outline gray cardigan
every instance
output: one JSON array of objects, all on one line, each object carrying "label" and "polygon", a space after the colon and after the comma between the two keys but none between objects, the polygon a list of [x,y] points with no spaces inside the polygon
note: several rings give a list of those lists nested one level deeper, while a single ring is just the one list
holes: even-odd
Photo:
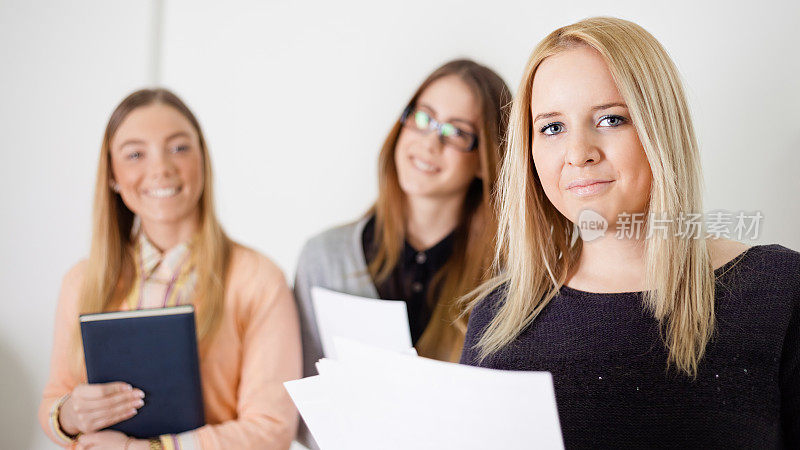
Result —
[{"label": "gray cardigan", "polygon": [[314,311],[310,293],[312,287],[316,286],[340,292],[371,298],[380,298],[367,269],[362,243],[362,233],[370,217],[365,217],[356,222],[327,230],[311,239],[304,245],[299,258],[294,286],[294,294],[298,309],[301,326],[304,368],[304,376],[317,375],[315,364],[323,355],[321,342],[315,319]]},{"label": "gray cardigan", "polygon": [[[371,298],[380,298],[368,271],[362,243],[363,230],[371,216],[367,216],[353,223],[330,229],[312,238],[304,245],[299,258],[294,286],[294,294],[298,309],[301,328],[303,356],[303,377],[317,375],[315,363],[324,356],[310,293],[312,287],[317,286],[340,292]],[[313,450],[318,448],[304,423],[301,422],[298,434],[298,440]]]}]

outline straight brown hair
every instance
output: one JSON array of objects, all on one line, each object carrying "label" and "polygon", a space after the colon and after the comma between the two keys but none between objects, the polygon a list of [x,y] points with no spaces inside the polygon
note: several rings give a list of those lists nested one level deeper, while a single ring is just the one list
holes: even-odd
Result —
[{"label": "straight brown hair", "polygon": [[[462,210],[462,217],[454,233],[453,252],[444,267],[435,275],[429,288],[429,293],[438,293],[437,297],[429,299],[433,305],[433,313],[430,322],[416,345],[419,355],[441,360],[457,361],[460,357],[466,330],[467,320],[457,300],[474,289],[487,279],[492,260],[497,223],[492,195],[502,159],[503,147],[502,142],[508,123],[507,105],[511,103],[511,93],[502,78],[489,68],[467,59],[449,61],[431,73],[417,89],[407,106],[414,105],[422,93],[435,81],[450,75],[456,75],[469,86],[480,108],[477,152],[483,172],[483,178],[475,178],[469,187]],[[376,253],[368,268],[372,278],[378,282],[385,281],[399,262],[406,235],[404,218],[406,214],[404,196],[399,183],[395,161],[395,149],[403,125],[398,117],[380,151],[378,172],[379,182],[378,199],[368,213],[375,215],[375,228]]]},{"label": "straight brown hair", "polygon": [[[192,112],[178,96],[164,88],[138,90],[127,97],[115,108],[106,126],[100,152],[95,189],[91,247],[80,297],[79,314],[103,312],[118,309],[131,290],[134,274],[133,237],[134,213],[125,204],[120,195],[111,189],[112,173],[110,153],[112,140],[118,128],[129,114],[138,108],[156,104],[162,104],[174,108],[188,120],[197,132],[203,161],[204,186],[199,201],[200,221],[198,234],[192,245],[192,258],[198,273],[198,280],[195,290],[195,304],[198,338],[202,349],[211,338],[220,324],[223,311],[224,285],[232,247],[232,243],[223,230],[215,215],[211,161],[203,134],[198,121]],[[76,324],[75,343],[76,362],[80,365],[82,361],[80,338]]]}]

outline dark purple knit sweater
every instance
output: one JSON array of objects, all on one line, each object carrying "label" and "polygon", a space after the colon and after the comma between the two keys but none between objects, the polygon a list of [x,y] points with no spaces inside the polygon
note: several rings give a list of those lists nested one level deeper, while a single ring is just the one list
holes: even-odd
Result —
[{"label": "dark purple knit sweater", "polygon": [[553,375],[563,437],[566,448],[800,448],[800,253],[778,245],[755,246],[716,271],[716,332],[700,364],[696,381],[666,368],[667,353],[659,336],[658,323],[643,309],[641,293],[597,294],[565,287],[521,335],[505,348],[481,362],[475,346],[483,329],[489,324],[502,299],[502,287],[481,302],[470,317],[461,363],[498,369],[548,371]]}]

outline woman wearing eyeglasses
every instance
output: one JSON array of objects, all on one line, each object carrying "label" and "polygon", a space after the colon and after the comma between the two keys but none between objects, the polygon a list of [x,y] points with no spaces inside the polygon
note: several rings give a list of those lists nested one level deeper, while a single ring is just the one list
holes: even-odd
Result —
[{"label": "woman wearing eyeglasses", "polygon": [[[379,156],[379,190],[377,200],[364,217],[353,223],[328,230],[308,241],[300,254],[294,288],[300,314],[304,360],[304,376],[316,375],[315,364],[323,355],[310,294],[311,287],[316,286],[365,297],[406,301],[412,341],[420,356],[457,362],[464,342],[466,322],[456,301],[482,282],[491,262],[496,226],[491,197],[502,155],[501,140],[508,123],[504,106],[510,102],[510,92],[503,80],[491,69],[469,60],[454,60],[436,69],[418,88],[387,136]],[[313,448],[314,444],[306,430],[301,429],[300,440]]]},{"label": "woman wearing eyeglasses", "polygon": [[441,360],[457,361],[461,350],[466,324],[455,301],[479,285],[491,261],[496,222],[490,200],[501,157],[500,143],[508,120],[503,108],[510,100],[510,93],[504,81],[491,69],[469,60],[454,60],[433,71],[416,91],[387,136],[379,156],[379,191],[377,201],[364,217],[353,223],[328,230],[310,240],[303,249],[296,272],[295,293],[301,316],[305,375],[315,375],[314,363],[323,356],[310,295],[311,287],[318,286],[359,296],[406,301],[412,341],[420,355]]}]

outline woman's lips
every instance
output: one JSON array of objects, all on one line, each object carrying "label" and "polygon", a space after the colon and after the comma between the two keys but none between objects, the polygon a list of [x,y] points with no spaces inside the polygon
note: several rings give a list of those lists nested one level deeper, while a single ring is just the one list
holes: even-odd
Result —
[{"label": "woman's lips", "polygon": [[591,180],[576,180],[567,185],[567,191],[579,197],[585,197],[599,194],[605,192],[610,186],[613,180],[606,180],[595,179]]},{"label": "woman's lips", "polygon": [[436,166],[428,162],[412,156],[410,159],[413,166],[419,170],[425,173],[432,174],[438,173],[440,169]]}]

